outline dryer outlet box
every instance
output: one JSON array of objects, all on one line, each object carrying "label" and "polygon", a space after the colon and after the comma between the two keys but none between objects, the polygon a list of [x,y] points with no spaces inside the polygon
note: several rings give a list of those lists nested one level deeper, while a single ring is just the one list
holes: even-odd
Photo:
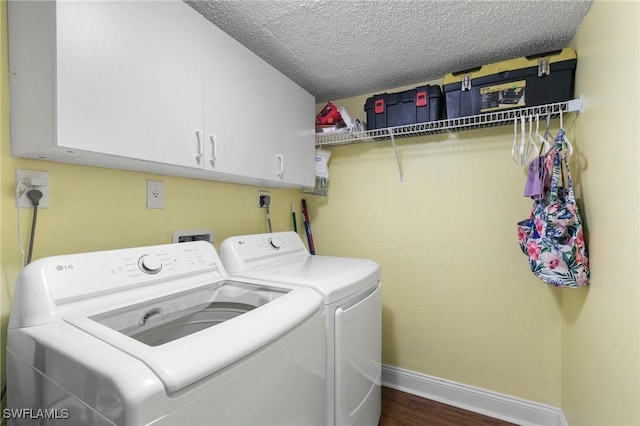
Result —
[{"label": "dryer outlet box", "polygon": [[178,230],[173,233],[172,243],[181,243],[193,241],[206,241],[212,244],[214,243],[213,231],[209,229],[191,229],[187,230]]}]

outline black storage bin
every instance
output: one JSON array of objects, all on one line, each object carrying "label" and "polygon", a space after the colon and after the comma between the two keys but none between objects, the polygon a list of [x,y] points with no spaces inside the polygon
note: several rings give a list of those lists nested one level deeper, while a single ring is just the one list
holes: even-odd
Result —
[{"label": "black storage bin", "polygon": [[366,100],[364,108],[367,116],[367,121],[366,125],[368,130],[383,128],[387,127],[387,112],[386,103],[387,93],[382,94],[378,94],[371,97]]},{"label": "black storage bin", "polygon": [[407,125],[437,120],[442,117],[442,104],[443,96],[440,86],[434,85],[425,85],[406,91],[388,94],[386,93],[374,95],[366,100],[364,108],[367,115],[367,130]]},{"label": "black storage bin", "polygon": [[447,118],[453,118],[474,115],[513,108],[519,108],[566,101],[574,98],[574,79],[577,62],[575,51],[567,48],[562,50],[531,56],[518,58],[446,75],[443,80],[443,89],[445,97]]}]

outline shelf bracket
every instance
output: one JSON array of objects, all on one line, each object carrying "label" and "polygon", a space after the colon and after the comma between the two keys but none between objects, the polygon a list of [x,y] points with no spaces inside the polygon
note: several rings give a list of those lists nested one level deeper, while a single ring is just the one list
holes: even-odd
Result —
[{"label": "shelf bracket", "polygon": [[571,100],[567,101],[567,111],[565,112],[577,112],[581,114],[583,111],[583,105],[582,96],[579,96],[581,97]]},{"label": "shelf bracket", "polygon": [[403,182],[403,172],[398,152],[397,147],[394,136],[393,128],[389,128],[388,131],[391,141],[398,169],[400,182]]}]

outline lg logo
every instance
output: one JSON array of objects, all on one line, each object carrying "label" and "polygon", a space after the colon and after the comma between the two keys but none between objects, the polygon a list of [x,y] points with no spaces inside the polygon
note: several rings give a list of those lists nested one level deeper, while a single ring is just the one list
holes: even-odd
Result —
[{"label": "lg logo", "polygon": [[56,270],[60,271],[73,269],[73,265],[69,264],[70,265],[60,265],[56,266]]}]

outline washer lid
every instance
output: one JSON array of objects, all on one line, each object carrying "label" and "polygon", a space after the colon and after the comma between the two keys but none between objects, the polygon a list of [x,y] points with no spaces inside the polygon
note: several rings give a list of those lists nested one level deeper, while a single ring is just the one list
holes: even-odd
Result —
[{"label": "washer lid", "polygon": [[303,257],[291,258],[284,262],[272,262],[271,264],[250,270],[236,272],[236,276],[265,280],[272,282],[279,282],[294,285],[311,287],[321,293],[326,305],[341,300],[370,286],[372,282],[380,280],[380,266],[373,260],[327,256],[308,255]]},{"label": "washer lid", "polygon": [[[199,380],[250,354],[271,342],[304,321],[320,309],[323,300],[313,289],[303,288],[292,289],[261,284],[224,281],[131,305],[93,315],[69,317],[66,321],[143,362],[160,378],[168,392],[174,392]],[[219,302],[225,304],[215,306]]]}]

